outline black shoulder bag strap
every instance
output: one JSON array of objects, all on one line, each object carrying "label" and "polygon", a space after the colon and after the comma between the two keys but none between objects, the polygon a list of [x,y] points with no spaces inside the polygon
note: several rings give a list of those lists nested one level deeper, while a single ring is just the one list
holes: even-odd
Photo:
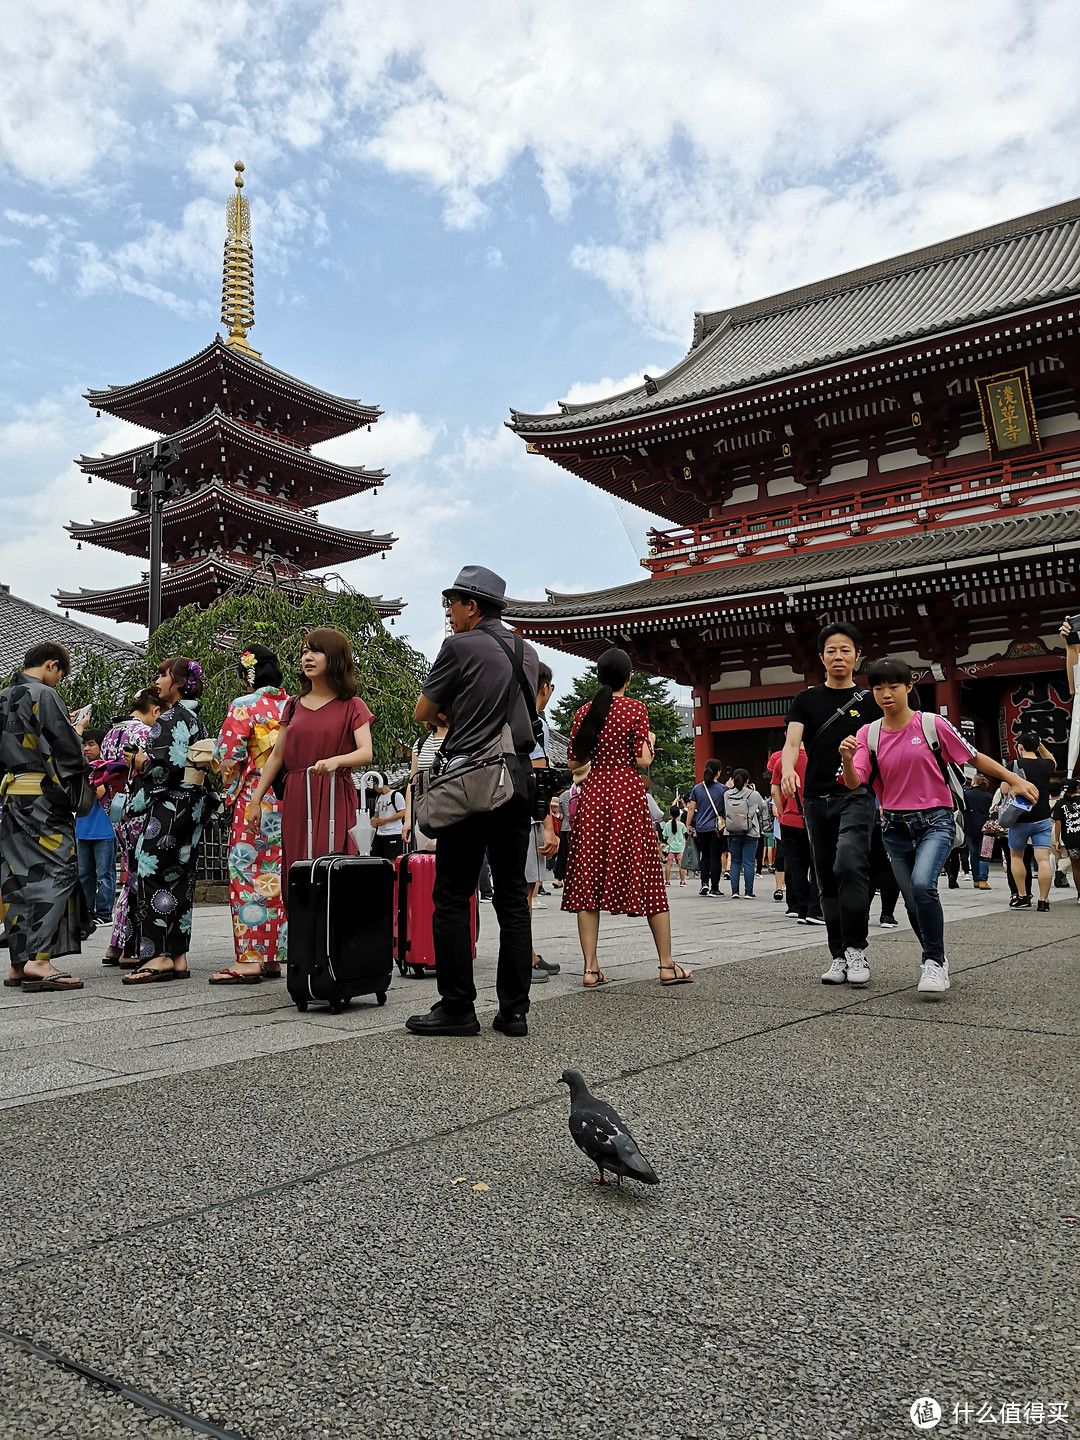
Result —
[{"label": "black shoulder bag strap", "polygon": [[[489,632],[510,661],[514,677],[525,702],[531,725],[535,744],[542,747],[544,738],[543,731],[535,706],[535,697],[530,688],[522,664],[524,648],[522,638],[515,633],[513,637],[513,649],[508,648],[497,634]],[[514,679],[512,678],[509,688],[504,723],[509,725],[516,696],[514,690]]]},{"label": "black shoulder bag strap", "polygon": [[869,689],[861,689],[856,691],[854,695],[840,705],[837,709],[822,725],[815,734],[811,743],[816,743],[824,732],[833,724],[844,716],[845,712],[853,705],[861,704],[871,693]]}]

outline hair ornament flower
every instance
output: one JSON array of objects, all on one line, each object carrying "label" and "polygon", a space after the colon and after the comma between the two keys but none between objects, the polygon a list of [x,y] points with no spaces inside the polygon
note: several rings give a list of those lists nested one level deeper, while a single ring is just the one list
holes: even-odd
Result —
[{"label": "hair ornament flower", "polygon": [[240,664],[243,668],[249,685],[253,685],[254,681],[256,665],[256,658],[251,651],[246,651],[239,656]]},{"label": "hair ornament flower", "polygon": [[192,660],[188,662],[187,671],[187,675],[189,679],[197,679],[201,677],[202,673],[202,668],[197,661]]}]

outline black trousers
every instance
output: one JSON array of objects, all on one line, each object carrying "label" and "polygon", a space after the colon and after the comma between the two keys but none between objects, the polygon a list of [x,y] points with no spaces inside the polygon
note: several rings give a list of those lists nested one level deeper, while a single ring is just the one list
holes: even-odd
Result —
[{"label": "black trousers", "polygon": [[834,958],[842,958],[848,948],[864,950],[868,939],[871,852],[876,806],[874,795],[867,790],[824,797],[807,797],[804,802],[804,816],[811,847],[831,953]]},{"label": "black trousers", "polygon": [[699,855],[700,875],[700,886],[708,887],[715,892],[719,890],[722,874],[723,837],[714,831],[696,833],[695,839]]},{"label": "black trousers", "polygon": [[532,939],[525,870],[526,850],[530,839],[531,817],[528,802],[517,797],[495,811],[474,816],[439,832],[436,853],[433,931],[437,986],[444,1008],[450,1013],[473,1014],[476,992],[473,975],[470,906],[487,849],[494,889],[493,908],[501,930],[496,985],[501,1009],[506,1013],[527,1013],[532,972]]},{"label": "black trousers", "polygon": [[788,908],[796,910],[800,918],[821,916],[821,907],[816,878],[814,874],[810,845],[805,829],[781,824],[780,829],[784,858],[784,876]]},{"label": "black trousers", "polygon": [[395,860],[403,853],[403,840],[401,836],[383,836],[377,832],[372,840],[370,852],[373,857]]},{"label": "black trousers", "polygon": [[900,898],[900,887],[883,842],[880,822],[875,822],[871,854],[870,897],[872,901],[875,892],[880,894],[882,916],[895,915],[895,910]]}]

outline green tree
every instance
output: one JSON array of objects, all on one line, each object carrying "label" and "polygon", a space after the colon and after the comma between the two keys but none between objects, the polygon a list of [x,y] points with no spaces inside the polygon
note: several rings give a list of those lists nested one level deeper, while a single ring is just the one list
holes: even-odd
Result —
[{"label": "green tree", "polygon": [[[670,696],[668,681],[639,672],[633,672],[626,694],[645,703],[657,744],[656,758],[650,772],[654,797],[663,808],[669,805],[678,790],[686,794],[694,779],[694,749],[692,740],[680,738],[681,719]],[[551,708],[550,717],[557,729],[568,735],[577,709],[589,702],[599,686],[595,664],[590,664]]]},{"label": "green tree", "polygon": [[367,599],[357,594],[324,592],[306,596],[297,603],[282,591],[268,590],[231,596],[205,608],[189,605],[163,624],[150,639],[143,657],[127,667],[92,656],[81,657],[63,693],[68,704],[92,702],[92,725],[107,725],[116,714],[127,713],[131,697],[155,675],[160,662],[173,654],[195,657],[203,668],[204,691],[200,711],[211,735],[220,728],[229,704],[245,687],[238,670],[239,656],[254,642],[273,648],[281,661],[286,689],[295,695],[299,687],[301,642],[306,632],[320,626],[334,626],[349,636],[353,649],[359,693],[376,715],[372,730],[375,766],[385,767],[403,759],[418,728],[412,716],[419,690],[429,668],[426,659],[403,639],[391,635]]}]

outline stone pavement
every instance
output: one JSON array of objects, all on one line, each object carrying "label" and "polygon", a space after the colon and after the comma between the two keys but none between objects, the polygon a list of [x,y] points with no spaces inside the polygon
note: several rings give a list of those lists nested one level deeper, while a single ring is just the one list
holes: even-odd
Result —
[{"label": "stone pavement", "polygon": [[[991,894],[946,893],[954,989],[938,1003],[916,995],[917,957],[909,930],[874,934],[868,990],[822,988],[823,933],[794,926],[769,899],[713,902],[674,892],[676,948],[697,971],[694,986],[660,990],[644,921],[606,921],[601,964],[620,982],[597,994],[581,991],[572,925],[553,901],[535,917],[539,947],[567,973],[536,991],[530,1038],[420,1041],[400,1030],[401,1015],[431,1004],[432,982],[396,980],[387,1006],[295,1015],[279,985],[210,991],[199,978],[227,949],[224,912],[200,909],[192,983],[125,992],[91,945],[77,967],[91,982],[79,996],[2,995],[3,1187],[8,1224],[0,1248],[0,1328],[40,1347],[30,1355],[0,1337],[0,1438],[14,1440],[225,1434],[251,1440],[410,1436],[592,1437],[841,1437],[914,1435],[907,1409],[918,1395],[936,1396],[945,1414],[938,1434],[976,1433],[978,1406],[1070,1401],[1075,1385],[1073,1285],[1076,968],[1080,914],[1073,891],[1055,891],[1051,915],[1006,911],[1000,882]],[[657,1189],[597,1189],[566,1131],[567,1096],[555,1080],[572,1063],[625,1115],[662,1179]],[[494,921],[486,908],[479,972],[489,1013]],[[126,1398],[49,1360],[60,1355],[139,1393]]]}]

